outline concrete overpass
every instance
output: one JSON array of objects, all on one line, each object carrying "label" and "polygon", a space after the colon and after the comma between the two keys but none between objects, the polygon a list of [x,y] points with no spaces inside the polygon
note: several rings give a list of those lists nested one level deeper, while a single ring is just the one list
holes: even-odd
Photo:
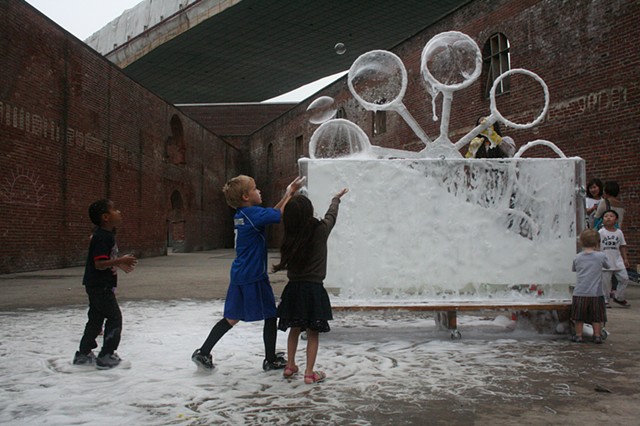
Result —
[{"label": "concrete overpass", "polygon": [[[164,17],[155,25],[143,25],[143,33],[127,35],[127,40],[105,55],[122,68],[126,74],[160,96],[174,104],[258,102],[280,95],[325,76],[346,70],[359,55],[373,49],[390,49],[472,0],[291,0],[183,0],[174,14]],[[342,42],[346,48],[345,54],[338,54],[334,46]],[[152,8],[163,6],[163,2],[146,0]],[[159,16],[146,11],[150,23]]]}]

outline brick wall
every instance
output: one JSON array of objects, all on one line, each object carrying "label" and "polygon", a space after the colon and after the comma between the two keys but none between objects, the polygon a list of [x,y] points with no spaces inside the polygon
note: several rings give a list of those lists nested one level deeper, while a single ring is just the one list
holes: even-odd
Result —
[{"label": "brick wall", "polygon": [[[502,32],[510,42],[511,68],[525,68],[538,74],[548,85],[550,93],[550,109],[544,121],[533,129],[521,130],[507,128],[504,133],[513,137],[518,147],[531,140],[544,139],[552,141],[568,156],[579,156],[586,160],[587,177],[618,181],[626,209],[624,226],[632,267],[639,263],[640,227],[639,190],[640,98],[640,55],[636,54],[639,35],[640,6],[638,2],[623,0],[538,1],[534,0],[476,0],[391,50],[403,60],[408,72],[408,86],[404,103],[432,140],[438,136],[440,123],[432,120],[431,101],[426,92],[420,71],[420,56],[425,45],[436,34],[446,31],[460,31],[474,39],[481,48],[492,34]],[[364,110],[348,91],[345,77],[301,104],[250,138],[251,168],[270,203],[275,203],[280,192],[297,172],[293,156],[293,145],[296,137],[302,136],[307,150],[310,137],[317,126],[309,123],[306,108],[319,95],[333,96],[337,105],[344,108],[348,119],[360,125],[375,145],[417,150],[423,147],[406,123],[394,112],[387,112],[387,134],[372,136],[372,113]],[[489,100],[482,97],[483,74],[473,85],[454,94],[449,135],[451,140],[456,141],[474,127],[477,117],[489,114]],[[498,97],[498,107],[503,114],[517,122],[531,122],[542,104],[540,87],[533,83],[531,93],[516,92]],[[527,152],[525,156],[555,156],[549,149],[538,147]],[[268,173],[265,157],[270,143],[273,157],[272,173]],[[443,98],[438,98],[437,109],[439,114]],[[514,77],[514,88],[522,80]]]},{"label": "brick wall", "polygon": [[241,153],[186,116],[180,111],[129,79],[115,66],[22,1],[1,0],[0,7],[3,23],[0,32],[0,215],[0,273],[64,267],[83,263],[92,229],[87,213],[88,204],[99,198],[110,197],[123,213],[124,221],[118,235],[120,249],[141,256],[152,256],[166,254],[169,230],[186,251],[223,247],[229,243],[232,226],[230,213],[220,189],[229,176],[236,175]]},{"label": "brick wall", "polygon": [[[373,136],[372,113],[363,109],[347,89],[346,77],[288,111],[250,137],[219,138],[185,116],[184,111],[171,106],[120,73],[118,69],[22,1],[0,0],[3,25],[0,34],[0,228],[0,273],[61,267],[82,264],[91,228],[85,211],[92,200],[110,196],[123,212],[125,220],[118,238],[121,249],[145,256],[165,254],[169,232],[187,251],[232,245],[231,210],[225,204],[220,189],[228,178],[242,172],[255,176],[266,205],[274,205],[297,171],[294,145],[297,137],[303,137],[304,154],[308,156],[308,142],[317,125],[309,123],[306,108],[318,95],[332,96],[350,119],[362,127],[375,145],[417,150],[423,146],[396,112],[387,112],[387,133]],[[482,47],[490,35],[501,31],[511,42],[511,68],[526,68],[540,75],[549,87],[551,98],[549,113],[541,124],[530,130],[506,129],[519,146],[532,139],[547,139],[557,144],[567,155],[585,158],[588,176],[619,181],[626,209],[624,229],[629,243],[631,266],[640,263],[637,247],[640,240],[638,197],[639,89],[640,57],[636,52],[640,6],[633,1],[580,0],[573,2],[522,0],[477,0],[449,15],[431,27],[392,49],[405,62],[409,80],[404,103],[431,138],[437,137],[440,123],[432,121],[431,105],[419,69],[421,52],[427,41],[440,32],[454,30],[466,33]],[[479,115],[488,115],[489,102],[482,97],[481,77],[470,87],[454,94],[449,138],[455,141],[471,129]],[[538,98],[513,94],[499,97],[499,108],[510,118],[509,111],[534,111],[539,105]],[[536,148],[526,153],[530,156],[552,156],[548,149]],[[273,227],[270,242],[276,247],[282,229]]]}]

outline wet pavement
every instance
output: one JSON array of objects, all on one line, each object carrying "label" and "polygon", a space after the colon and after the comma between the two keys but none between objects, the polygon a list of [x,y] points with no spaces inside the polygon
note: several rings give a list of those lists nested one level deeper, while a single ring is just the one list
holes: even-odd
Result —
[{"label": "wet pavement", "polygon": [[[636,425],[640,418],[640,286],[629,287],[627,296],[632,308],[614,307],[608,311],[610,336],[603,345],[569,343],[567,336],[543,335],[519,326],[516,333],[488,333],[470,325],[465,329],[467,315],[461,315],[462,344],[466,349],[458,348],[444,335],[432,329],[425,333],[423,342],[416,339],[411,328],[403,329],[402,324],[422,320],[427,313],[337,313],[331,337],[322,342],[320,350],[334,357],[325,362],[338,371],[333,371],[334,381],[307,393],[309,398],[322,398],[327,410],[335,409],[335,413],[323,412],[321,404],[287,406],[287,417],[292,423],[310,421],[316,424],[442,424],[464,425],[551,424],[581,425],[609,422]],[[121,303],[140,301],[173,301],[166,306],[175,306],[175,301],[208,301],[225,298],[233,250],[215,250],[142,259],[133,273],[119,275],[118,297]],[[83,266],[63,269],[0,275],[0,310],[11,317],[27,312],[86,305],[86,296],[81,283]],[[287,282],[283,272],[270,276],[277,296]],[[342,396],[339,404],[330,402],[337,391]],[[357,365],[364,367],[365,376],[358,375]],[[356,350],[359,341],[368,347]],[[491,318],[494,313],[477,313]],[[202,424],[186,421],[179,424]],[[358,360],[353,366],[348,359]],[[367,375],[374,370],[377,377]]]}]

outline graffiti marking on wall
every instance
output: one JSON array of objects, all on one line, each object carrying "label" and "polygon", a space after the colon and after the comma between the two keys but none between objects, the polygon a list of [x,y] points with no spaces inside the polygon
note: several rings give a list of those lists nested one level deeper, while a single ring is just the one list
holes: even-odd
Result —
[{"label": "graffiti marking on wall", "polygon": [[10,174],[0,185],[0,195],[3,201],[9,204],[36,206],[42,206],[41,201],[47,196],[43,193],[44,185],[39,183],[39,177],[33,172],[19,166],[12,170]]},{"label": "graffiti marking on wall", "polygon": [[[59,123],[52,119],[27,111],[23,108],[0,101],[0,126],[12,127],[20,130],[28,135],[32,135],[53,141],[59,142],[63,132]],[[113,143],[108,152],[107,147],[107,142],[93,135],[89,132],[83,132],[69,127],[62,136],[67,146],[103,157],[109,156],[114,161],[133,167],[138,166],[137,153]]]},{"label": "graffiti marking on wall", "polygon": [[589,113],[598,113],[616,110],[627,103],[627,87],[616,86],[569,99],[555,104],[550,107],[546,119],[548,121],[560,120]]}]

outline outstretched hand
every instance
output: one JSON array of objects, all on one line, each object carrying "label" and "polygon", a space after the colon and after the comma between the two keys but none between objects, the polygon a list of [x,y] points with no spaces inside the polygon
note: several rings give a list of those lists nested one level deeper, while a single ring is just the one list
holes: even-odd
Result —
[{"label": "outstretched hand", "polygon": [[302,176],[302,177],[298,176],[289,184],[287,188],[287,192],[292,195],[294,194],[302,188],[306,180],[306,177]]},{"label": "outstretched hand", "polygon": [[135,256],[131,255],[126,255],[121,257],[118,266],[126,273],[132,272],[135,268],[137,264],[137,259]]},{"label": "outstretched hand", "polygon": [[342,196],[346,194],[349,190],[348,188],[343,188],[343,189],[339,191],[339,192],[335,194],[335,197],[341,198]]}]

